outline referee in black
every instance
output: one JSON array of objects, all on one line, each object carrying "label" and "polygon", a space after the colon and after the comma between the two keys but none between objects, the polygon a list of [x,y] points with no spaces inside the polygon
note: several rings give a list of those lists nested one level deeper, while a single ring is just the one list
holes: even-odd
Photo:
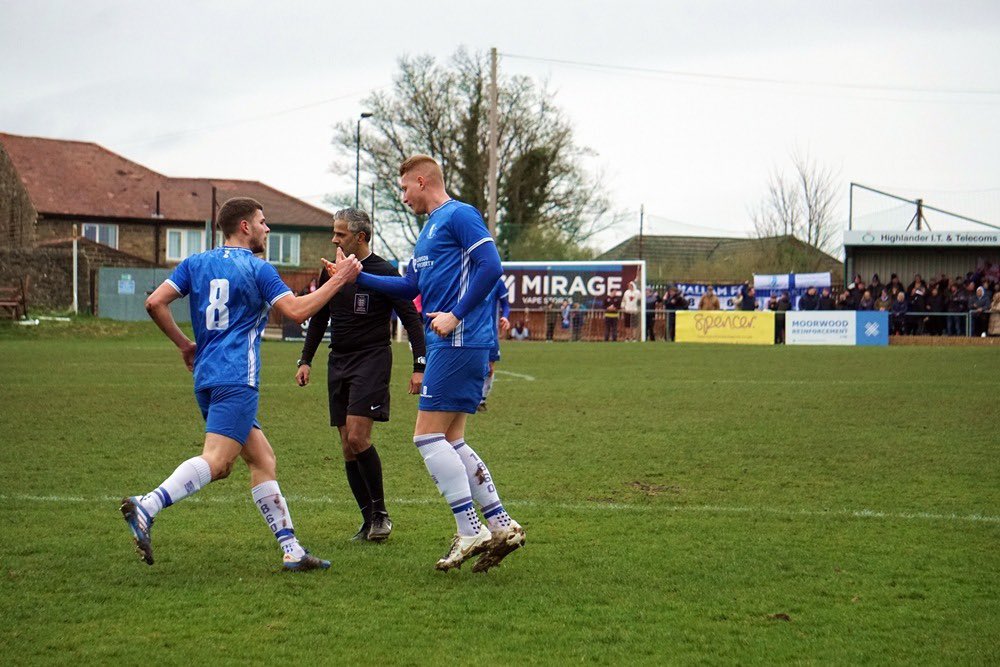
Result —
[{"label": "referee in black", "polygon": [[[363,523],[353,540],[381,542],[388,538],[393,527],[385,506],[381,460],[371,440],[373,421],[388,422],[390,411],[390,384],[392,365],[390,327],[393,310],[399,315],[408,333],[414,359],[414,371],[409,383],[409,394],[418,394],[423,380],[426,350],[423,325],[413,302],[391,299],[378,292],[369,292],[352,284],[339,292],[310,319],[296,375],[298,385],[304,387],[309,383],[311,362],[329,323],[332,327],[328,372],[329,405],[331,425],[338,428],[348,482],[362,513]],[[346,255],[353,254],[361,260],[364,271],[376,275],[400,275],[389,262],[370,251],[372,225],[368,214],[352,207],[335,212],[332,242],[340,247]],[[317,282],[321,285],[329,278],[323,269]]]}]

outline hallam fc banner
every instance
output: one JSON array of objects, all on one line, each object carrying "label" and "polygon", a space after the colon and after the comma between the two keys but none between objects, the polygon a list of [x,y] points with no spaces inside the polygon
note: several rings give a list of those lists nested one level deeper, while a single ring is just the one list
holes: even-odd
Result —
[{"label": "hallam fc banner", "polygon": [[588,308],[603,308],[603,299],[612,291],[623,293],[631,280],[644,295],[644,261],[595,261],[590,262],[503,262],[504,280],[508,288],[508,298],[512,309],[539,308],[565,300],[582,303]]},{"label": "hallam fc banner", "polygon": [[677,311],[676,316],[676,342],[687,342],[770,345],[774,343],[775,323],[775,313],[771,311]]},{"label": "hallam fc banner", "polygon": [[694,310],[698,309],[700,300],[707,292],[708,287],[712,287],[715,294],[718,298],[721,310],[733,310],[735,306],[735,298],[740,295],[741,284],[715,284],[711,285],[699,283],[676,283],[676,287],[687,301],[690,309]]}]

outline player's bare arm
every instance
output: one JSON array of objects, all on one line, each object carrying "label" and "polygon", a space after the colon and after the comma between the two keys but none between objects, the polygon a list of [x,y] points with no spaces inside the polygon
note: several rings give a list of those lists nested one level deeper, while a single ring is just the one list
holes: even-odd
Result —
[{"label": "player's bare arm", "polygon": [[[314,314],[346,285],[352,283],[361,270],[361,264],[352,254],[340,265],[336,267],[326,259],[322,259],[331,278],[315,291],[307,295],[297,296],[291,294],[276,301],[273,307],[283,316],[300,324]],[[331,272],[331,266],[336,269]]]},{"label": "player's bare arm", "polygon": [[186,367],[189,371],[193,371],[194,362],[197,346],[178,327],[169,308],[169,304],[181,296],[169,283],[163,283],[147,298],[145,305],[147,312],[157,325],[164,333],[179,349]]}]

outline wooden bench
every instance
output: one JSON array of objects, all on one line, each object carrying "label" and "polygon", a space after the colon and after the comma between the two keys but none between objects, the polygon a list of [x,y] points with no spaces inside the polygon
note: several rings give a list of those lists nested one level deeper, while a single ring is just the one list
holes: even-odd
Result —
[{"label": "wooden bench", "polygon": [[6,309],[14,320],[27,317],[27,293],[30,282],[30,277],[20,278],[17,286],[0,286],[0,309]]}]

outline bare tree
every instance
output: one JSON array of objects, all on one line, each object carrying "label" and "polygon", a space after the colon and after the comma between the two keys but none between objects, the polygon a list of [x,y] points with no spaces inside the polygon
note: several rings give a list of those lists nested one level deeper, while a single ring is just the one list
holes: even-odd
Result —
[{"label": "bare tree", "polygon": [[791,235],[825,252],[830,251],[838,230],[834,218],[836,183],[837,176],[830,168],[819,165],[806,153],[795,151],[791,157],[794,174],[790,178],[777,168],[773,170],[767,184],[767,194],[756,208],[751,208],[749,212],[756,236],[762,238],[784,235]]},{"label": "bare tree", "polygon": [[[487,147],[487,84],[488,62],[485,56],[460,50],[444,66],[429,56],[402,57],[391,91],[375,92],[363,101],[364,109],[373,113],[361,136],[361,170],[375,178],[377,207],[384,238],[398,241],[400,253],[414,244],[425,219],[413,215],[400,201],[397,184],[397,169],[401,161],[413,153],[429,153],[441,162],[448,188],[455,197],[483,211],[486,207]],[[590,151],[574,143],[569,122],[553,102],[553,94],[527,77],[516,76],[498,81],[499,124],[498,128],[499,164],[497,242],[503,256],[518,259],[534,251],[538,238],[546,238],[546,252],[567,257],[587,255],[581,246],[595,233],[615,223],[599,175],[588,174],[580,164]],[[355,120],[338,123],[333,142],[343,157],[333,168],[342,173],[353,173],[356,145]],[[335,203],[346,203],[346,196],[328,198]]]}]

